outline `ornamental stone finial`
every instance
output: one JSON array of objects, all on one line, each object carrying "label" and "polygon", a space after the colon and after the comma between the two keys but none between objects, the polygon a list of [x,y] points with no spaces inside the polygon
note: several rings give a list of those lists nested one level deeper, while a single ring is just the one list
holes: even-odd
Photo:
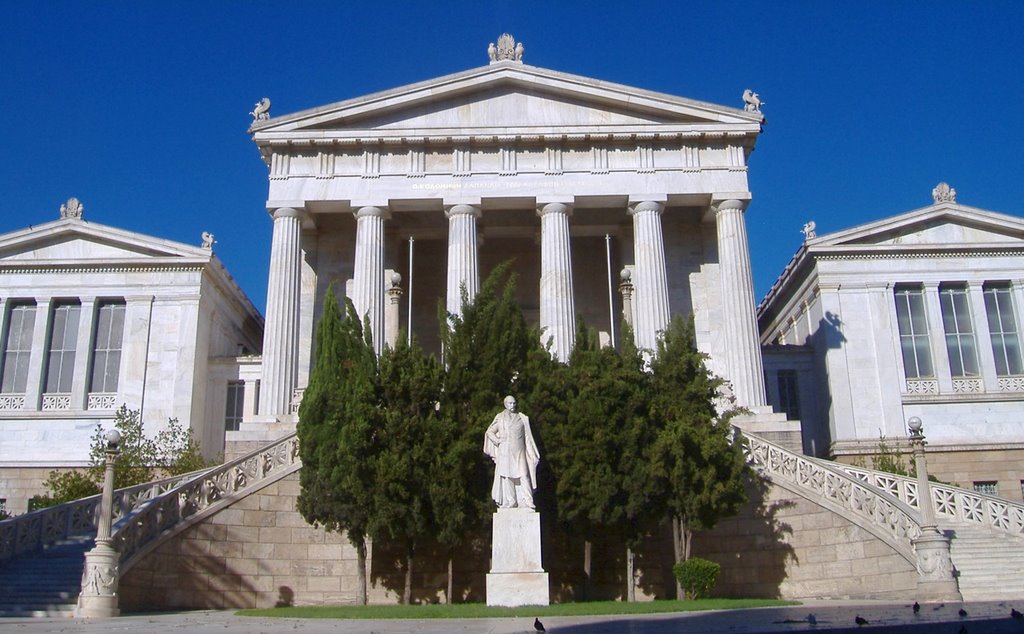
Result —
[{"label": "ornamental stone finial", "polygon": [[759,94],[748,88],[744,90],[742,97],[744,102],[744,110],[748,112],[752,112],[761,113],[761,105],[765,105],[760,99]]},{"label": "ornamental stone finial", "polygon": [[271,102],[269,98],[265,97],[254,105],[254,109],[249,113],[253,118],[253,123],[268,120],[270,117],[269,110],[270,112]]},{"label": "ornamental stone finial", "polygon": [[940,182],[932,191],[933,200],[936,204],[945,202],[952,203],[956,203],[956,190],[944,182]]},{"label": "ornamental stone finial", "polygon": [[496,43],[490,43],[488,46],[488,55],[490,63],[494,63],[502,61],[511,61],[522,62],[524,50],[524,46],[522,42],[516,42],[513,36],[507,33],[503,33],[498,39]]},{"label": "ornamental stone finial", "polygon": [[204,231],[203,231],[201,235],[201,248],[206,249],[211,249],[212,251],[213,246],[216,242],[214,234]]},{"label": "ornamental stone finial", "polygon": [[68,218],[81,219],[84,211],[84,206],[76,197],[72,197],[60,206],[60,217],[63,219]]},{"label": "ornamental stone finial", "polygon": [[804,235],[805,241],[816,237],[816,225],[815,221],[811,220],[805,223],[801,231]]}]

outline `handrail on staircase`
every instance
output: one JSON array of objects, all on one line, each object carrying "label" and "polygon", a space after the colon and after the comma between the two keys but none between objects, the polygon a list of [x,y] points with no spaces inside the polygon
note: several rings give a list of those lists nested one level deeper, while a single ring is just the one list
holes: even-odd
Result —
[{"label": "handrail on staircase", "polygon": [[[0,522],[0,562],[28,552],[33,552],[74,536],[90,535],[96,532],[101,495],[92,496],[26,513]],[[114,494],[113,509],[115,521],[130,514],[156,498],[188,481],[207,473],[211,468],[192,472],[116,490]]]},{"label": "handrail on staircase", "polygon": [[[977,524],[1014,535],[1024,535],[1024,504],[1006,499],[942,483],[931,482],[931,498],[936,518]],[[915,509],[920,509],[920,498],[917,482],[914,478],[847,465],[835,463],[847,473],[888,493]]]}]

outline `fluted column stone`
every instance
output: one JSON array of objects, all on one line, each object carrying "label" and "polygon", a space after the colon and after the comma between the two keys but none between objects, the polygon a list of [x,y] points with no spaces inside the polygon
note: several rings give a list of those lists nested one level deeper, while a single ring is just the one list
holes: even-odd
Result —
[{"label": "fluted column stone", "polygon": [[384,280],[384,221],[390,217],[389,211],[384,207],[372,206],[363,206],[355,212],[357,223],[353,283],[353,303],[360,318],[369,320],[374,348],[378,354],[382,351],[385,339]]},{"label": "fluted column stone", "polygon": [[722,306],[723,325],[726,335],[728,378],[732,385],[737,405],[752,408],[764,406],[766,402],[762,360],[756,319],[752,277],[744,215],[745,202],[731,199],[719,202],[715,205]]},{"label": "fluted column stone", "polygon": [[554,202],[540,206],[538,211],[541,221],[540,325],[542,332],[542,340],[545,344],[550,343],[552,356],[565,363],[573,350],[575,330],[574,323],[575,316],[569,223],[572,207],[565,203]]},{"label": "fluted column stone", "polygon": [[482,213],[477,205],[457,204],[447,208],[445,212],[449,222],[446,300],[446,308],[449,313],[455,315],[461,314],[461,286],[465,286],[468,298],[472,300],[479,291],[480,284],[479,280],[477,220]]},{"label": "fluted column stone", "polygon": [[276,416],[289,414],[292,395],[297,380],[301,263],[301,239],[302,223],[306,215],[304,211],[287,206],[275,210],[273,228],[262,361],[259,411],[261,415]]},{"label": "fluted column stone", "polygon": [[643,201],[631,206],[629,212],[633,219],[634,237],[634,264],[633,277],[634,293],[635,337],[639,348],[655,351],[658,334],[666,329],[670,319],[670,313],[666,263],[661,219],[664,203],[653,201]]}]

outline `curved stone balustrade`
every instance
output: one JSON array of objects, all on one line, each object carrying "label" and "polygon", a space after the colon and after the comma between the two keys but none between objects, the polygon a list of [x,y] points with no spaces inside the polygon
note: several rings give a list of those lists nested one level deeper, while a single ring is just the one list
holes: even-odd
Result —
[{"label": "curved stone balustrade", "polygon": [[[23,514],[0,522],[0,561],[43,548],[68,537],[94,534],[97,529],[100,495],[89,497]],[[207,471],[202,470],[116,490],[113,501],[114,520],[118,520],[169,491]]]},{"label": "curved stone balustrade", "polygon": [[[943,484],[932,482],[930,487],[932,502],[936,518],[973,523],[1015,535],[1024,535],[1024,505],[1001,498]],[[845,465],[838,465],[847,473],[866,483],[884,490],[910,507],[919,508],[918,482],[912,478]]]},{"label": "curved stone balustrade", "polygon": [[297,470],[300,466],[297,435],[293,433],[247,455],[206,472],[168,491],[119,521],[112,534],[113,547],[120,553],[120,575],[124,575],[136,562],[167,539],[251,493]]},{"label": "curved stone balustrade", "polygon": [[795,453],[754,435],[743,433],[744,451],[750,465],[775,483],[832,510],[880,538],[908,561],[916,566],[917,560],[912,541],[921,535],[920,520],[916,511],[906,503],[863,479],[848,473],[839,466]]}]

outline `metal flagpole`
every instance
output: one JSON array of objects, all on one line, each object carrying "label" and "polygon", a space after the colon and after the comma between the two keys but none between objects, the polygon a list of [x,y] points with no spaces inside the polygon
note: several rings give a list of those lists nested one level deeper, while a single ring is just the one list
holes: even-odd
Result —
[{"label": "metal flagpole", "polygon": [[413,302],[413,295],[412,291],[413,287],[413,266],[414,244],[414,239],[411,235],[408,240],[409,244],[408,286],[408,308],[407,331],[407,344],[411,346],[412,328]]}]

